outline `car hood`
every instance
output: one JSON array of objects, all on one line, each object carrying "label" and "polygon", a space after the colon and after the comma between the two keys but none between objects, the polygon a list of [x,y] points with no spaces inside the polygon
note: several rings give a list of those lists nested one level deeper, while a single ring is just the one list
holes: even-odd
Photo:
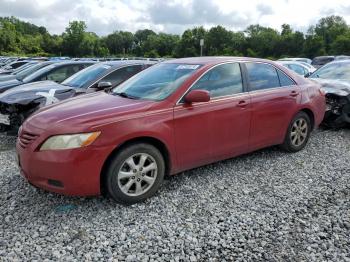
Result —
[{"label": "car hood", "polygon": [[9,74],[11,75],[0,75],[0,82],[11,80],[16,79],[16,77],[17,76],[13,75]]},{"label": "car hood", "polygon": [[9,80],[0,82],[0,93],[1,93],[13,87],[23,84],[24,83],[16,79],[11,79],[13,80]]},{"label": "car hood", "polygon": [[17,104],[26,105],[36,100],[44,97],[48,98],[50,96],[54,96],[58,97],[63,94],[69,92],[75,92],[73,88],[59,84],[55,82],[51,81],[41,81],[39,82],[35,82],[21,85],[10,89],[1,94],[0,95],[0,103],[13,104]]},{"label": "car hood", "polygon": [[125,98],[119,96],[108,94],[102,91],[80,96],[63,101],[53,105],[42,108],[28,119],[25,123],[40,129],[47,129],[53,126],[58,133],[61,130],[67,131],[68,127],[72,133],[75,129],[84,130],[130,118],[136,114],[141,113],[146,111],[156,102],[143,100],[136,100]]},{"label": "car hood", "polygon": [[326,79],[316,78],[309,79],[313,81],[314,81],[320,84],[321,84],[322,88],[325,92],[327,94],[335,94],[341,96],[348,96],[350,93],[350,82],[339,80]]}]

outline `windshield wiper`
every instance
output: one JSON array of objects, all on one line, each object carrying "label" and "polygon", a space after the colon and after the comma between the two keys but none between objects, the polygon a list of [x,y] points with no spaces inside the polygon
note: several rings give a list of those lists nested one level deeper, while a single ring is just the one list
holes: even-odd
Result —
[{"label": "windshield wiper", "polygon": [[124,98],[135,99],[140,99],[138,97],[134,96],[132,96],[124,92],[119,92],[121,93],[113,93]]}]

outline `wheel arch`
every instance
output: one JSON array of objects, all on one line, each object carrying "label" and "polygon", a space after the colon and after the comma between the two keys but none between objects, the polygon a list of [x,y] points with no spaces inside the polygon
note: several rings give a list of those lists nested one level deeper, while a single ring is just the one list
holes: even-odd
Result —
[{"label": "wheel arch", "polygon": [[303,112],[307,114],[310,119],[311,126],[311,130],[313,130],[315,127],[315,115],[313,111],[311,109],[307,108],[303,108],[298,112]]},{"label": "wheel arch", "polygon": [[142,137],[137,137],[127,140],[115,147],[113,151],[109,154],[102,167],[100,177],[100,189],[102,194],[105,194],[105,180],[107,169],[112,160],[113,157],[124,148],[131,145],[139,143],[146,143],[151,145],[155,147],[160,151],[164,158],[165,166],[165,176],[169,175],[171,170],[171,159],[169,150],[165,143],[159,139],[151,136],[140,136]]}]

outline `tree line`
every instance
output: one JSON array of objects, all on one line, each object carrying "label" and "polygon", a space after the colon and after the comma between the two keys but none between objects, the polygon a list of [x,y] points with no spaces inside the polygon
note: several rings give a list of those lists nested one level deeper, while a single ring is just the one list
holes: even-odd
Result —
[{"label": "tree line", "polygon": [[153,57],[184,57],[200,55],[200,39],[204,39],[203,55],[215,56],[221,55],[259,57],[266,58],[295,57],[313,57],[321,55],[350,55],[350,27],[341,16],[329,16],[319,20],[316,25],[310,26],[306,33],[296,30],[287,24],[283,24],[280,31],[271,28],[258,25],[251,25],[243,31],[232,31],[219,25],[206,30],[203,26],[188,29],[181,35],[158,33],[148,29],[139,30],[134,33],[126,31],[116,31],[106,36],[101,37],[92,32],[88,32],[85,21],[71,21],[64,32],[60,35],[50,34],[46,28],[22,21],[14,17],[0,17],[0,55],[24,55],[47,56],[94,57],[122,56]]}]

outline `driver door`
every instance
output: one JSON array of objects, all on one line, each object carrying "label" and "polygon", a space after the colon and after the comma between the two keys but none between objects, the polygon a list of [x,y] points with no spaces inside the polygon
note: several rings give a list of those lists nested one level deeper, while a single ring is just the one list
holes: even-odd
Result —
[{"label": "driver door", "polygon": [[178,164],[181,170],[191,168],[243,153],[248,149],[248,143],[251,117],[250,98],[249,94],[244,90],[241,74],[240,65],[237,63],[226,63],[228,64],[217,65],[202,76],[191,88],[191,90],[199,89],[209,91],[211,99],[209,102],[187,104],[182,100],[175,106],[174,111],[175,142],[176,146]]}]

